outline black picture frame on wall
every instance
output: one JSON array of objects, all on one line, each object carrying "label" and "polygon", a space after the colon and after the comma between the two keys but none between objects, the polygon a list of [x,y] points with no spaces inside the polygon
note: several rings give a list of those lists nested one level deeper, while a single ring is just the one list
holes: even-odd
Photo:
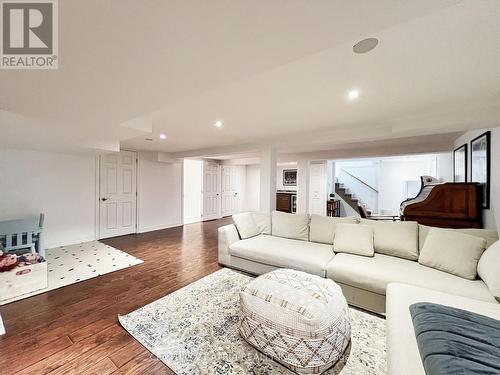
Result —
[{"label": "black picture frame on wall", "polygon": [[482,188],[482,197],[483,203],[482,207],[485,209],[490,209],[490,187],[491,165],[491,132],[489,131],[482,134],[470,142],[471,162],[470,182],[475,182],[480,184]]},{"label": "black picture frame on wall", "polygon": [[297,169],[286,169],[284,170],[283,171],[283,186],[297,186]]},{"label": "black picture frame on wall", "polygon": [[463,144],[463,145],[455,149],[453,153],[453,167],[454,175],[453,173],[454,182],[467,182],[468,173],[467,169],[468,165],[468,144]]}]

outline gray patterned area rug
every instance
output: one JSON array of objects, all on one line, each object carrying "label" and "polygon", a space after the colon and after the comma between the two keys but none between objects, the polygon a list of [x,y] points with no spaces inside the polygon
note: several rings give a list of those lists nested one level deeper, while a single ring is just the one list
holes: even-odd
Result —
[{"label": "gray patterned area rug", "polygon": [[[119,317],[120,324],[136,339],[164,363],[179,375],[189,374],[193,375],[212,374],[216,375],[243,374],[268,375],[289,375],[293,373],[247,344],[239,335],[238,328],[239,292],[253,277],[227,269],[222,269],[129,314]],[[365,374],[376,375],[386,373],[385,320],[370,314],[350,308],[352,331],[351,345],[338,363],[323,374],[361,375]]]}]

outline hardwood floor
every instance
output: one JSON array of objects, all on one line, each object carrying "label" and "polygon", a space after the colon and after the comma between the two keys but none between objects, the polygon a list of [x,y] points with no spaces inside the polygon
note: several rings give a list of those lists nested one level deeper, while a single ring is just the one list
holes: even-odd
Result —
[{"label": "hardwood floor", "polygon": [[102,241],[108,244],[144,260],[142,264],[72,285],[0,307],[0,312],[8,333],[0,337],[0,374],[174,374],[168,368],[143,347],[118,324],[117,315],[129,313],[219,269],[217,261],[217,228],[232,221],[228,218],[142,234],[118,237]]}]

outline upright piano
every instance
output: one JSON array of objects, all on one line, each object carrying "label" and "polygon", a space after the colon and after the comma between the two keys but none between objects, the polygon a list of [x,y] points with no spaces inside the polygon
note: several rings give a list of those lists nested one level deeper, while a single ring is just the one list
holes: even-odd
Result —
[{"label": "upright piano", "polygon": [[482,228],[482,207],[481,190],[479,184],[473,183],[440,183],[434,178],[427,176],[421,176],[422,185],[419,193],[415,198],[409,199],[401,203],[400,210],[401,220],[410,221],[416,221],[420,224],[446,228]]}]

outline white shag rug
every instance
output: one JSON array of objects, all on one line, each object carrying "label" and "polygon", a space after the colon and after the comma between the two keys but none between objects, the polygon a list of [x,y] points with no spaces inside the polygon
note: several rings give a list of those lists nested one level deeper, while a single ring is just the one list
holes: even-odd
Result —
[{"label": "white shag rug", "polygon": [[44,289],[39,290],[0,302],[0,305],[2,305],[72,284],[139,264],[143,263],[143,261],[131,255],[112,247],[98,241],[91,241],[78,244],[53,248],[46,251],[46,256],[48,272],[48,287]]},{"label": "white shag rug", "polygon": [[[227,269],[222,269],[152,303],[124,316],[119,316],[120,323],[129,333],[164,363],[179,375],[189,374],[206,375],[252,374],[257,375],[292,375],[293,373],[276,362],[260,353],[241,338],[238,331],[239,292],[253,277]],[[362,375],[381,375],[386,373],[385,319],[354,309],[350,309],[352,336],[350,348],[333,368],[328,370],[323,374]]]}]

